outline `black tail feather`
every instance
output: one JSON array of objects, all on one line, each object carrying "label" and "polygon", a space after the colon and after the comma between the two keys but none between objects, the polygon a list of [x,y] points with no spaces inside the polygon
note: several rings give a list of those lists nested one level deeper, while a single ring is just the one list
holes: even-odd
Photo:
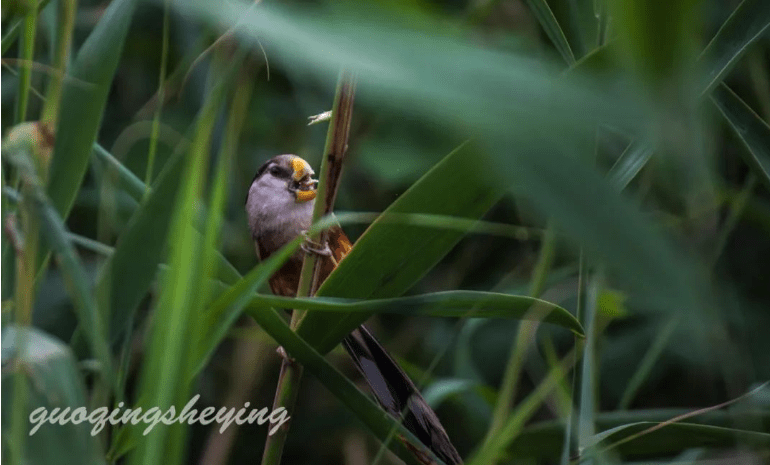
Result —
[{"label": "black tail feather", "polygon": [[343,343],[381,406],[390,414],[403,422],[404,426],[427,446],[448,465],[462,465],[462,460],[447,435],[436,415],[423,398],[412,381],[378,341],[365,327],[361,326],[344,339]]}]

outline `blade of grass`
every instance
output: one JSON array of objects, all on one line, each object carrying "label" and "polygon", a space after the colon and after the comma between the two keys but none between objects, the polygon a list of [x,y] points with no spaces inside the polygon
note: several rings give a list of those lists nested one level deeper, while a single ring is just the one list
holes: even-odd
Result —
[{"label": "blade of grass", "polygon": [[14,121],[18,124],[27,120],[27,114],[31,81],[32,63],[34,63],[35,41],[37,30],[37,21],[38,11],[33,0],[27,0],[25,6],[27,10],[23,22],[23,33],[19,45],[19,56],[23,64],[19,70],[19,74],[18,89]]},{"label": "blade of grass", "polygon": [[732,130],[744,145],[747,151],[741,151],[745,161],[757,178],[764,184],[766,188],[770,190],[770,127],[747,105],[730,89],[722,83],[712,94],[711,99]]},{"label": "blade of grass", "polygon": [[550,8],[546,0],[527,0],[527,4],[532,11],[542,27],[555,47],[557,49],[568,66],[572,66],[575,62],[575,57],[564,33],[561,27]]},{"label": "blade of grass", "polygon": [[744,0],[721,26],[719,30],[700,55],[699,62],[707,66],[703,78],[701,95],[707,95],[711,93],[752,45],[764,35],[770,26],[770,4],[763,0]]},{"label": "blade of grass", "polygon": [[[297,308],[312,312],[367,313],[383,313],[419,316],[457,318],[461,317],[517,319],[535,319],[541,311],[543,316],[542,321],[564,327],[582,336],[583,330],[575,317],[566,310],[552,303],[532,297],[489,292],[456,290],[439,292],[413,296],[383,299],[361,300],[317,297],[311,298],[294,298],[263,294],[251,294],[246,301],[253,306],[271,306],[277,308]],[[233,288],[225,288],[224,294],[234,295]],[[533,306],[540,307],[538,314],[530,312]],[[268,270],[261,270],[260,275],[264,276]],[[233,302],[232,298],[228,296],[227,301]]]},{"label": "blade of grass", "polygon": [[[766,389],[770,386],[770,382],[765,382],[756,388],[734,399],[717,405],[693,411],[651,426],[647,423],[643,422],[624,425],[602,432],[594,437],[588,447],[595,447],[604,440],[629,429],[633,429],[637,430],[619,440],[616,440],[606,447],[602,448],[604,452],[620,445],[661,429],[678,423],[683,420],[715,410],[721,409],[752,396]],[[764,442],[770,445],[770,434],[762,434],[764,437]],[[648,426],[640,431],[639,426]]]},{"label": "blade of grass", "polygon": [[163,15],[162,38],[161,60],[159,72],[157,97],[158,95],[158,102],[153,116],[147,165],[145,177],[145,185],[151,185],[154,172],[155,158],[157,149],[159,126],[162,109],[165,101],[165,80],[168,56],[169,28],[170,5],[168,0],[164,0]]},{"label": "blade of grass", "polygon": [[[581,268],[578,300],[579,310],[578,308],[579,319],[586,331],[585,343],[582,347],[583,353],[580,374],[579,403],[573,401],[573,405],[579,405],[579,409],[577,429],[578,453],[583,454],[589,439],[595,432],[595,417],[597,398],[598,373],[595,359],[597,355],[596,340],[598,336],[596,328],[596,304],[599,291],[597,282],[598,278],[595,274],[589,274],[587,259],[581,255]],[[597,457],[589,451],[588,459],[590,463],[594,463]]]},{"label": "blade of grass", "polygon": [[655,338],[639,363],[639,366],[630,379],[622,395],[618,405],[618,410],[627,410],[638,391],[654,366],[658,361],[663,351],[669,342],[681,319],[679,315],[675,315],[658,331]]},{"label": "blade of grass", "polygon": [[[762,424],[770,419],[770,413],[763,409],[755,409],[747,412],[717,411],[709,412],[697,417],[691,417],[687,424],[675,423],[665,429],[618,446],[616,451],[626,457],[637,456],[658,456],[675,454],[685,449],[702,447],[717,448],[728,448],[737,446],[740,442],[741,431],[731,429],[737,420]],[[562,420],[550,420],[537,423],[527,427],[522,433],[508,448],[506,452],[511,456],[523,459],[558,461],[565,425]],[[650,425],[656,424],[686,413],[683,409],[658,409],[654,410],[642,410],[602,412],[596,416],[597,429],[606,430],[631,423],[646,422],[644,427],[639,426],[637,432]],[[690,428],[691,425],[705,428]]]},{"label": "blade of grass", "polygon": [[653,149],[647,144],[636,142],[630,144],[617,160],[607,174],[608,182],[622,190],[634,179],[651,158],[653,154]]},{"label": "blade of grass", "polygon": [[58,114],[63,81],[66,69],[70,56],[77,4],[77,0],[62,0],[57,3],[57,11],[56,32],[52,65],[54,72],[50,75],[46,98],[41,117],[42,121],[55,127],[57,123],[56,118]]},{"label": "blade of grass", "polygon": [[[150,344],[141,378],[141,391],[145,394],[148,404],[164,411],[174,404],[181,406],[188,397],[191,366],[189,352],[185,348],[191,336],[195,337],[199,332],[200,320],[192,317],[199,314],[199,306],[203,305],[196,297],[205,273],[205,264],[201,256],[202,240],[193,227],[196,203],[201,191],[208,161],[209,145],[216,117],[223,98],[224,84],[222,81],[207,98],[200,113],[194,138],[190,148],[191,152],[187,158],[181,186],[176,198],[171,228],[168,237],[170,248],[169,257],[170,271],[159,298],[151,332]],[[130,462],[145,465],[155,463],[181,463],[184,456],[183,446],[188,425],[180,424],[170,428],[159,428],[139,442],[137,450],[131,455]],[[175,337],[168,337],[169,331]]]},{"label": "blade of grass", "polygon": [[519,405],[503,426],[484,447],[474,453],[471,459],[467,461],[468,465],[492,464],[500,461],[505,453],[505,449],[521,432],[526,421],[531,418],[553,389],[557,388],[559,383],[575,362],[575,354],[574,349],[555,367],[550,370],[545,378],[538,385]]},{"label": "blade of grass", "polygon": [[110,167],[114,169],[127,189],[127,191],[136,201],[141,201],[146,191],[151,186],[146,186],[133,172],[126,167],[110,153],[98,143],[94,143],[93,148],[93,153],[98,159],[102,160]]},{"label": "blade of grass", "polygon": [[[533,341],[538,324],[534,323],[522,322],[519,326],[514,342],[511,346],[510,352],[493,412],[491,423],[484,440],[486,445],[502,428],[509,416],[515,398],[523,363],[529,348]],[[530,295],[537,296],[541,294],[544,288],[548,273],[553,263],[556,243],[555,227],[552,223],[546,230],[537,263],[531,280]]]}]

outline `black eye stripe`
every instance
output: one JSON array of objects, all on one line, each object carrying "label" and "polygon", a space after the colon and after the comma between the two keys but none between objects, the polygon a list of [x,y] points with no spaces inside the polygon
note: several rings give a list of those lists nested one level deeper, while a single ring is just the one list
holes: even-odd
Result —
[{"label": "black eye stripe", "polygon": [[[281,178],[288,178],[292,175],[291,171],[281,166],[273,159],[271,159],[264,163],[257,171],[250,185],[266,172],[273,168],[277,168],[281,173],[274,175],[272,175]],[[248,192],[247,190],[246,201],[244,202],[248,202]]]},{"label": "black eye stripe", "polygon": [[291,175],[290,171],[278,165],[273,165],[269,168],[268,172],[272,175],[276,177],[283,178],[287,178]]}]

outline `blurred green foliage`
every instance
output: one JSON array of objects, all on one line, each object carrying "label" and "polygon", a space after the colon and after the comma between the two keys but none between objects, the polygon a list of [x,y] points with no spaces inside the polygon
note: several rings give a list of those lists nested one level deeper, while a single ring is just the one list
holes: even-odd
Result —
[{"label": "blurred green foliage", "polygon": [[[374,2],[56,0],[2,4],[3,233],[2,238],[2,457],[13,463],[241,463],[261,458],[266,425],[161,427],[144,437],[133,428],[107,428],[93,439],[83,427],[46,425],[29,438],[29,412],[40,406],[182,405],[196,392],[202,406],[272,406],[280,359],[273,350],[281,344],[307,368],[294,409],[282,463],[372,463],[392,425],[346,378],[359,380],[353,366],[332,347],[370,313],[369,324],[427,395],[462,456],[470,463],[568,463],[572,458],[613,463],[701,461],[763,463],[770,460],[770,413],[767,386],[734,403],[621,443],[632,435],[688,412],[736,399],[770,379],[770,5],[767,1],[551,0],[382,0]],[[256,168],[273,155],[292,152],[320,166],[326,125],[307,125],[308,117],[330,110],[337,76],[341,68],[356,70],[359,80],[347,159],[335,210],[351,238],[362,242],[318,294],[363,299],[415,296],[406,300],[350,303],[323,298],[294,335],[266,297],[265,281],[279,261],[257,264],[242,205]],[[527,295],[555,304],[547,325],[518,318],[544,319]],[[386,212],[374,222],[341,212]],[[467,307],[466,318],[436,317]],[[396,441],[385,446],[410,461]],[[487,291],[494,294],[438,293],[455,290]],[[398,463],[389,452],[380,463]],[[586,331],[582,339],[566,328]]]}]

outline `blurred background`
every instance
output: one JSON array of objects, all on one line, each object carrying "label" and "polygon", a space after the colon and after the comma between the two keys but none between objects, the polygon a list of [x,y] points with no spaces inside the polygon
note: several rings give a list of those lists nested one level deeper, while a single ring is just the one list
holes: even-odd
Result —
[{"label": "blurred background", "polygon": [[[308,125],[309,117],[331,109],[338,71],[343,67],[359,71],[348,152],[335,212],[381,212],[463,142],[479,161],[463,177],[496,186],[497,199],[482,219],[521,227],[513,234],[467,234],[408,290],[408,296],[457,289],[539,296],[575,314],[589,335],[585,340],[558,326],[508,319],[442,318],[377,313],[367,324],[422,388],[462,456],[483,463],[563,463],[589,443],[606,445],[681,414],[738,398],[770,378],[770,33],[770,5],[762,1],[652,1],[384,0],[368,2],[268,1],[139,2],[130,10],[118,10],[116,1],[4,2],[2,7],[3,253],[3,328],[30,324],[76,360],[78,383],[90,405],[99,405],[95,360],[59,260],[49,260],[35,282],[29,321],[20,316],[19,237],[30,237],[18,208],[24,178],[11,158],[14,131],[25,121],[46,121],[56,69],[76,69],[72,83],[109,72],[96,142],[139,180],[154,183],[176,154],[200,143],[194,138],[206,101],[223,81],[248,90],[237,146],[227,177],[218,248],[242,276],[258,264],[242,205],[257,167],[276,154],[293,152],[319,167],[328,123]],[[766,463],[770,458],[770,399],[767,388],[732,405],[686,420],[688,427],[670,427],[587,456],[594,460],[623,463]],[[198,406],[272,406],[280,364],[275,339],[244,315],[233,324],[189,389],[202,395]],[[310,373],[302,378],[282,464],[372,464],[381,443]],[[90,158],[69,212],[62,215],[90,286],[97,282],[111,249],[119,244],[143,199],[128,194],[125,181],[96,155]],[[225,433],[197,424],[190,427],[180,458],[183,463],[252,463],[261,459],[267,427],[232,425]],[[155,280],[137,305],[127,333],[109,343],[116,366],[125,360],[122,393],[130,404],[140,399],[151,328],[163,285]],[[18,459],[11,418],[14,408],[14,339],[3,331],[3,458]],[[219,150],[226,138],[235,98],[215,110],[204,171],[204,200],[214,181]],[[102,21],[112,21],[109,8],[130,16],[121,51],[98,53],[84,46]],[[53,158],[60,157],[60,129],[87,111],[65,93],[57,117],[48,120],[57,139]],[[94,463],[127,461],[113,430],[96,437]],[[507,431],[504,450],[487,461],[491,424],[515,417],[523,423]],[[338,346],[327,359],[367,391],[352,363]],[[57,65],[58,50],[68,8],[72,8],[70,53]],[[85,452],[64,440],[38,446],[62,448],[60,460],[77,462]],[[113,66],[77,57],[80,50],[117,59]],[[363,234],[368,224],[345,224],[344,228],[353,241]],[[569,456],[562,456],[567,424],[575,426]],[[52,438],[33,435],[20,450]],[[512,402],[504,414],[496,412],[503,396]],[[90,132],[69,135],[90,145]],[[389,451],[378,463],[400,463]],[[31,451],[25,464],[45,462]],[[565,358],[569,369],[556,377]],[[610,435],[597,433],[626,425]]]}]

